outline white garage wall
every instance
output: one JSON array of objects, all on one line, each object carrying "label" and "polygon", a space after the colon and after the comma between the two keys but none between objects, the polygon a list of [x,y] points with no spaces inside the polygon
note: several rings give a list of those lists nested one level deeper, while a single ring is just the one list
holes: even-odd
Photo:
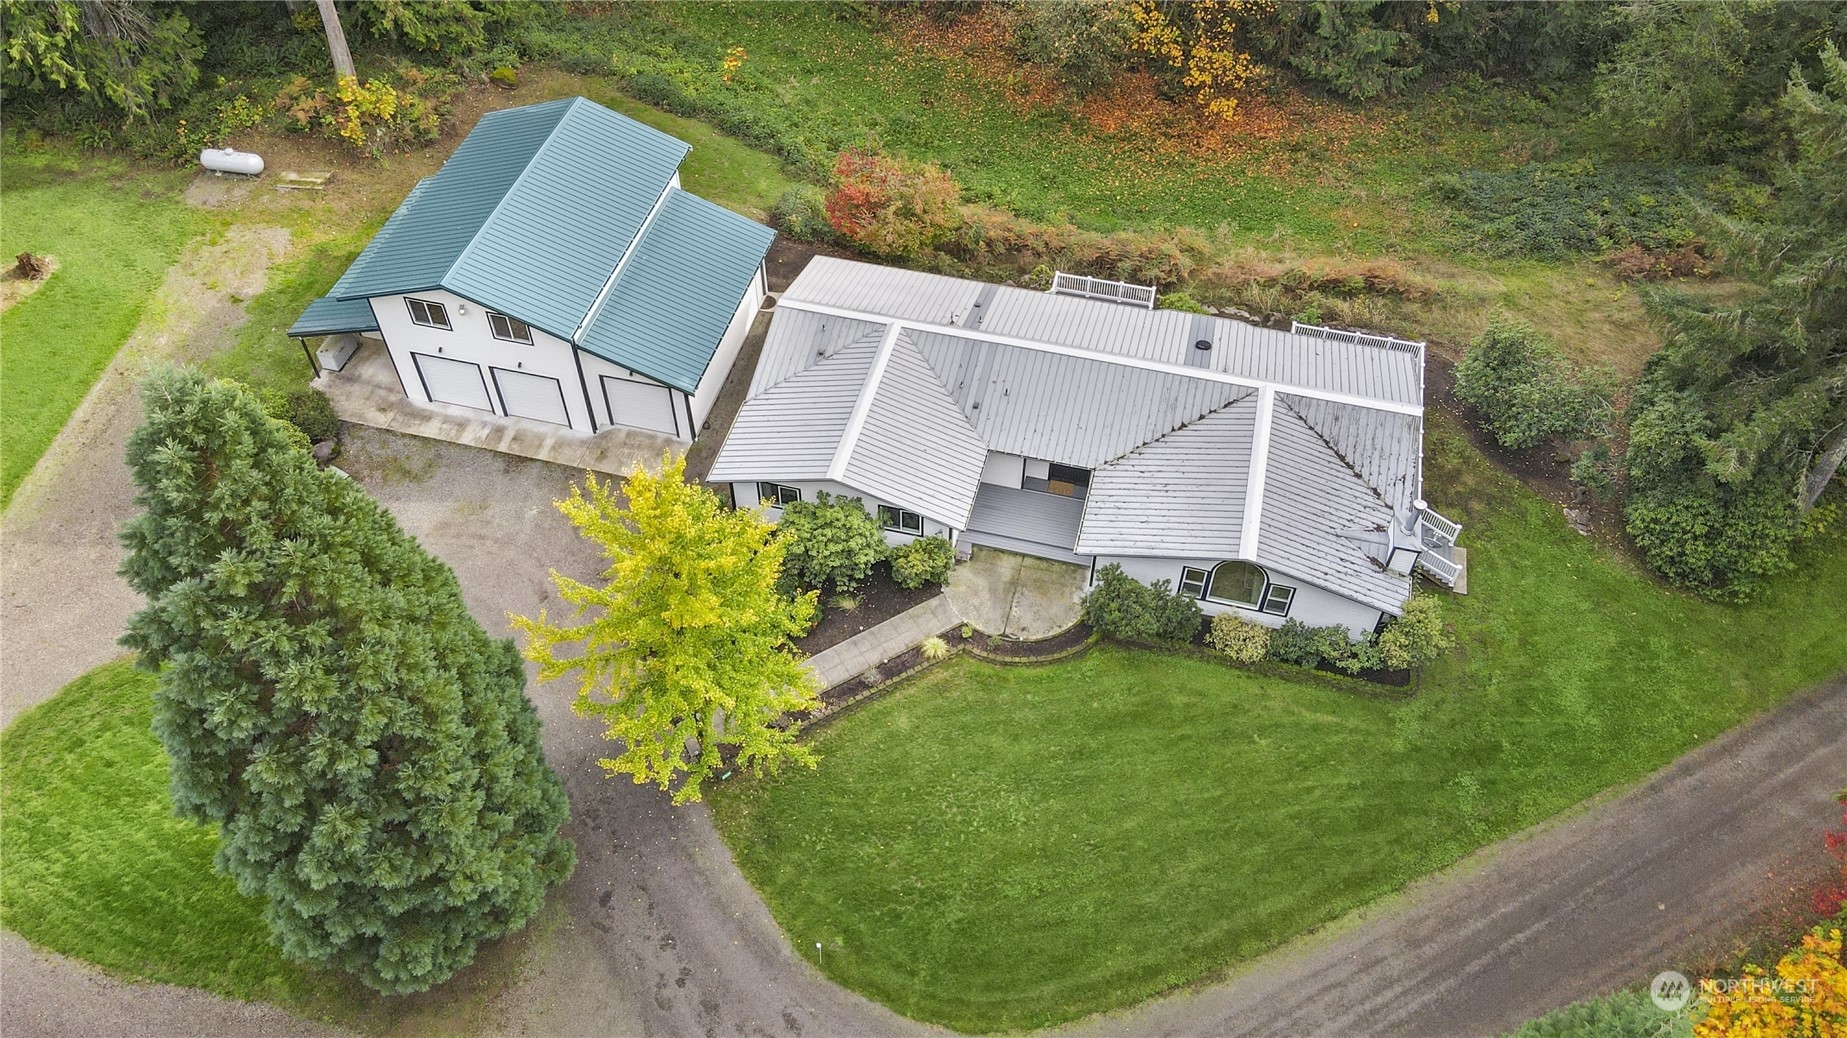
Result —
[{"label": "white garage wall", "polygon": [[765,272],[761,265],[738,306],[711,362],[697,386],[691,402],[695,434],[704,430],[706,421],[740,352],[741,347],[760,308],[766,292]]},{"label": "white garage wall", "polygon": [[[493,338],[487,318],[488,308],[442,290],[413,293],[409,297],[442,303],[447,310],[452,329],[447,331],[414,324],[402,294],[370,299],[379,329],[409,399],[418,404],[431,403],[410,355],[412,351],[480,365],[485,379],[489,365],[558,379],[562,385],[571,429],[589,433],[591,424],[570,345],[534,327],[532,346]],[[488,387],[495,414],[506,414],[489,378]]]},{"label": "white garage wall", "polygon": [[[781,485],[799,489],[805,501],[814,501],[818,491],[825,491],[831,495],[860,498],[867,511],[876,516],[878,507],[882,504],[903,507],[880,499],[842,484],[831,482],[774,481]],[[924,514],[922,518],[923,533],[919,535],[890,530],[882,531],[888,544],[895,546],[915,540],[919,536],[937,536],[954,541],[955,531],[943,523]],[[758,504],[756,483],[731,483],[734,502],[740,507],[752,507]],[[782,509],[775,507],[764,508],[764,514],[771,522],[780,521]]]},{"label": "white garage wall", "polygon": [[634,371],[611,363],[601,358],[580,350],[578,354],[594,405],[599,430],[626,424],[611,414],[603,390],[602,377],[609,376],[658,387],[670,397],[676,427],[667,433],[689,441],[687,406],[685,394]]},{"label": "white garage wall", "polygon": [[[1201,600],[1200,607],[1209,615],[1229,612],[1269,627],[1280,627],[1286,619],[1295,619],[1311,626],[1342,625],[1356,638],[1371,632],[1377,625],[1382,614],[1380,610],[1302,581],[1280,571],[1266,568],[1270,582],[1296,588],[1287,618],[1250,609]],[[1188,559],[1097,556],[1093,573],[1112,563],[1120,565],[1126,574],[1145,584],[1167,578],[1177,590],[1183,568],[1192,567],[1209,571],[1224,559]]]}]

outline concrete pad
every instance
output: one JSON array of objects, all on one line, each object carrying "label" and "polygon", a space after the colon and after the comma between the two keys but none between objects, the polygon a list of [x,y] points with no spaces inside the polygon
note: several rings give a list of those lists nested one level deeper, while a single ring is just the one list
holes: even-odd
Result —
[{"label": "concrete pad", "polygon": [[1081,599],[1089,580],[1087,567],[985,547],[975,547],[969,560],[955,567],[945,585],[945,594],[965,622],[991,636],[1033,640],[1051,637],[1069,628],[1079,620]]},{"label": "concrete pad", "polygon": [[345,421],[399,433],[450,442],[616,476],[627,476],[637,465],[656,472],[666,451],[682,452],[686,445],[672,437],[637,429],[618,428],[602,430],[594,434],[578,432],[544,422],[496,416],[466,408],[440,404],[416,404],[407,397],[383,345],[368,340],[339,372],[325,371],[312,383],[326,393],[336,414]]}]

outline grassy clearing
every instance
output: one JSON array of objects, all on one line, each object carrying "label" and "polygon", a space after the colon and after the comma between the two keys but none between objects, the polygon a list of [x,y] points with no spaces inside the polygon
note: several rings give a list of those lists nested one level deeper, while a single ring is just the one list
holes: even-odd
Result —
[{"label": "grassy clearing", "polygon": [[129,977],[204,987],[234,997],[300,1005],[329,981],[286,961],[271,943],[259,902],[239,895],[234,884],[211,870],[217,841],[213,831],[173,818],[168,796],[166,759],[150,729],[154,678],[122,662],[91,672],[0,734],[0,787],[7,805],[0,851],[0,923],[32,941]]},{"label": "grassy clearing", "polygon": [[468,1034],[493,1032],[499,1026],[493,1007],[562,919],[562,907],[550,904],[524,933],[484,946],[476,963],[430,993],[394,998],[378,996],[347,976],[293,965],[271,942],[259,901],[241,896],[232,881],[213,872],[217,834],[173,817],[168,790],[168,761],[151,729],[153,676],[120,661],[90,672],[0,733],[0,797],[7,807],[0,819],[0,924],[39,946],[96,964],[116,976],[201,988],[227,997],[268,1001],[293,1012],[373,1034]]},{"label": "grassy clearing", "polygon": [[1611,786],[1633,781],[1847,662],[1847,553],[1847,537],[1810,547],[1798,571],[1749,608],[1719,606],[1665,590],[1608,549],[1569,530],[1555,507],[1488,465],[1448,420],[1432,420],[1429,484],[1437,507],[1468,522],[1472,594],[1449,602],[1461,647],[1423,677],[1414,699],[1396,702],[1314,680],[1258,675],[1199,661],[1112,648],[1044,669],[994,668],[965,659],[935,670],[819,733],[820,771],[723,786],[713,798],[721,829],[799,951],[827,946],[818,964],[834,978],[915,1017],[974,1032],[1038,1026],[1135,1001],[1239,962]]},{"label": "grassy clearing", "polygon": [[7,502],[137,324],[146,303],[187,241],[221,224],[216,217],[191,209],[178,199],[185,174],[130,168],[121,162],[51,146],[28,153],[9,143],[0,154],[5,169],[4,190],[0,192],[0,256],[30,251],[55,255],[60,267],[42,288],[0,314],[0,508]]}]

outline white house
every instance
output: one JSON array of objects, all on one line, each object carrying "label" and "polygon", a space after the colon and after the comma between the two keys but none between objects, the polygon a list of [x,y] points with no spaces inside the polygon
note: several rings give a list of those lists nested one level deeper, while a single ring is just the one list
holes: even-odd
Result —
[{"label": "white house", "polygon": [[320,355],[337,366],[361,336],[382,339],[407,399],[545,422],[588,433],[615,427],[639,428],[690,441],[702,427],[767,289],[763,266],[773,231],[680,189],[678,166],[690,148],[685,143],[585,99],[575,98],[487,113],[437,173],[420,182],[326,296],[312,303],[288,333],[296,337],[328,336]]},{"label": "white house", "polygon": [[817,257],[780,299],[747,399],[710,471],[710,481],[731,483],[735,501],[778,504],[824,491],[858,497],[884,521],[888,541],[940,534],[960,546],[993,545],[1097,569],[1114,562],[1140,581],[1168,579],[1212,613],[1232,611],[1275,627],[1289,617],[1364,633],[1404,608],[1415,567],[1450,583],[1460,574],[1453,545],[1459,528],[1428,509],[1420,498],[1424,344],[1303,326],[1284,333],[1227,320]]}]

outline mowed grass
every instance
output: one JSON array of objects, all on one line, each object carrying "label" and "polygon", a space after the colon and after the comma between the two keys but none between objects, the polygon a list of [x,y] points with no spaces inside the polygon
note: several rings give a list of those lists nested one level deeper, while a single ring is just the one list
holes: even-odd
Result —
[{"label": "mowed grass", "polygon": [[233,881],[213,873],[216,833],[173,817],[168,791],[167,760],[151,730],[153,676],[120,661],[92,672],[19,719],[0,736],[0,792],[6,804],[0,830],[0,924],[33,942],[134,978],[202,987],[234,997],[298,1004],[329,980],[289,963],[271,942],[259,901],[240,896]]},{"label": "mowed grass", "polygon": [[44,286],[0,314],[0,508],[7,502],[137,324],[145,304],[187,241],[217,225],[212,215],[187,207],[179,197],[188,176],[182,172],[130,167],[119,161],[49,146],[31,153],[9,144],[0,151],[0,255],[10,258],[23,251],[54,255],[59,267]]},{"label": "mowed grass", "polygon": [[799,951],[839,981],[914,1017],[971,1032],[1042,1026],[1137,1001],[1243,961],[1607,788],[1636,780],[1801,687],[1840,672],[1847,654],[1847,540],[1838,537],[1804,551],[1801,568],[1748,608],[1720,606],[1663,589],[1605,546],[1571,532],[1557,511],[1475,454],[1453,423],[1433,415],[1428,486],[1437,506],[1467,523],[1471,594],[1447,602],[1461,645],[1402,700],[1349,681],[1242,671],[1212,662],[1113,647],[1049,668],[1001,668],[958,658],[817,732],[820,768],[721,786],[712,797],[720,829]]}]

